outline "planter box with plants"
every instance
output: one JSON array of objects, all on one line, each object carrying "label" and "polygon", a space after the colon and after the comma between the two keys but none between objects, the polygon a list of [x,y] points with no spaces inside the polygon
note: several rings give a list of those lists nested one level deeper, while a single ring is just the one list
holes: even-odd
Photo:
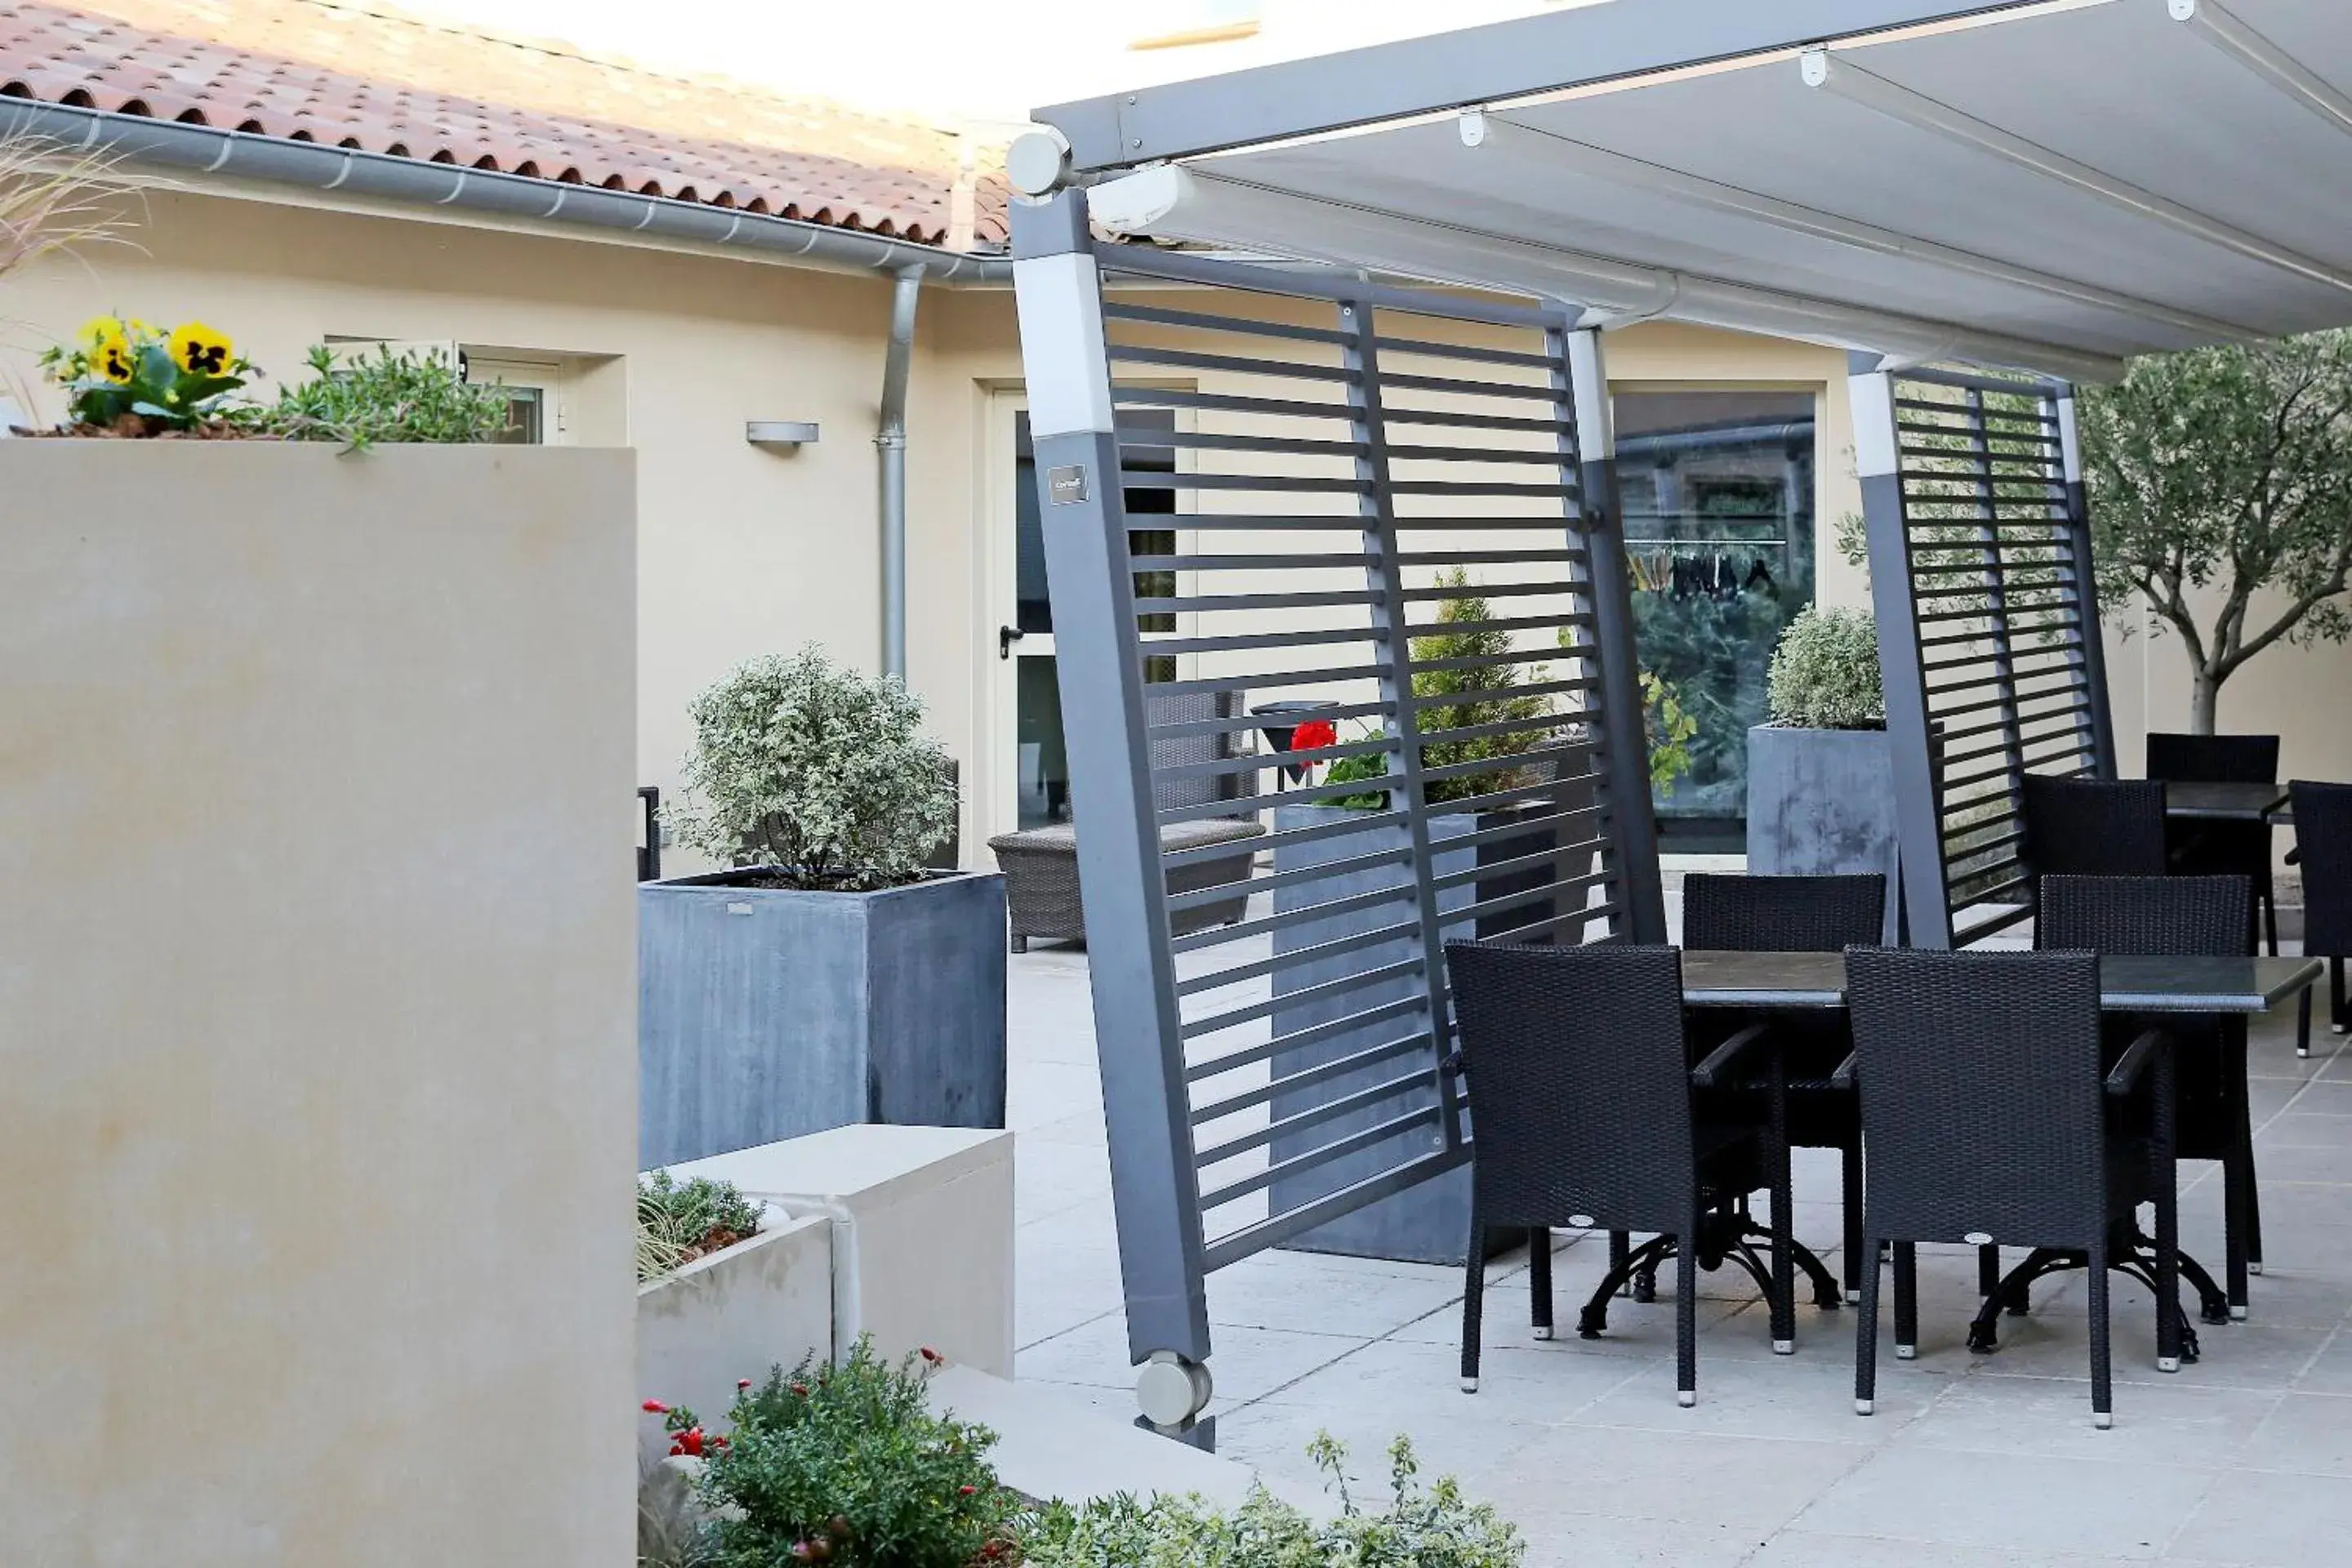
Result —
[{"label": "planter box with plants", "polygon": [[[10,1044],[0,1135],[18,1174],[0,1234],[27,1268],[5,1312],[12,1376],[0,1381],[0,1558],[9,1562],[617,1563],[627,1551],[632,1308],[619,1271],[633,1139],[633,893],[607,844],[635,783],[635,465],[627,451],[496,445],[506,399],[443,366],[384,357],[251,403],[233,346],[194,323],[166,332],[109,318],[54,357],[68,426],[0,441],[0,666],[8,671],[0,708],[0,1009]],[[110,1418],[129,1399],[149,1418]]]},{"label": "planter box with plants", "polygon": [[1886,941],[1897,940],[1897,842],[1895,794],[1874,619],[1866,611],[1815,606],[1800,614],[1783,633],[1769,667],[1768,686],[1771,723],[1750,729],[1748,794],[1748,870],[1753,874],[1884,874],[1887,879]]},{"label": "planter box with plants", "polygon": [[641,1394],[711,1408],[724,1407],[742,1378],[783,1359],[833,1353],[833,1244],[831,1222],[821,1215],[797,1218],[742,1195],[731,1185],[705,1179],[675,1180],[665,1171],[640,1179],[637,1206],[636,1385]]},{"label": "planter box with plants", "polygon": [[840,668],[813,647],[794,657],[756,659],[699,696],[692,710],[697,740],[685,763],[686,807],[671,816],[678,841],[730,868],[640,886],[640,1167],[651,1169],[861,1121],[1001,1129],[1005,1110],[1005,900],[998,873],[929,873],[922,859],[950,828],[956,807],[945,752],[920,733],[922,705],[899,684]]},{"label": "planter box with plants", "polygon": [[1423,1487],[1411,1445],[1402,1436],[1390,1447],[1388,1493],[1377,1510],[1359,1504],[1347,1483],[1345,1449],[1325,1435],[1308,1449],[1339,1500],[1319,1519],[1257,1487],[1229,1506],[1190,1496],[1122,1494],[1074,1500],[1027,1498],[1006,1486],[992,1459],[998,1434],[938,1406],[929,1385],[943,1363],[925,1352],[894,1364],[862,1342],[837,1366],[815,1357],[747,1379],[721,1421],[657,1398],[642,1406],[667,1458],[646,1467],[640,1484],[639,1563],[645,1568],[698,1568],[711,1564],[835,1564],[897,1568],[982,1568],[1024,1563],[1031,1568],[1355,1568],[1378,1563],[1450,1568],[1521,1568],[1527,1549],[1516,1528],[1489,1507],[1466,1500],[1450,1478]]},{"label": "planter box with plants", "polygon": [[[1421,713],[1427,733],[1517,721],[1522,731],[1424,743],[1423,766],[1439,768],[1523,754],[1565,735],[1548,699],[1513,689],[1527,676],[1523,665],[1491,663],[1469,669],[1422,670],[1415,675],[1415,695],[1452,699]],[[1553,793],[1499,810],[1437,815],[1430,818],[1433,878],[1510,861],[1559,847],[1562,828],[1547,825],[1468,847],[1444,848],[1445,841],[1513,822],[1593,807],[1598,798],[1581,754],[1559,771],[1532,768],[1448,778],[1430,787],[1433,805],[1551,781]],[[1287,1248],[1434,1264],[1462,1263],[1468,1232],[1470,1176],[1465,1167],[1367,1206],[1285,1243]],[[1349,975],[1416,958],[1419,938],[1409,935],[1278,969],[1272,981],[1276,1002]],[[1308,996],[1278,1006],[1272,1025],[1278,1038],[1413,995],[1422,981],[1411,975],[1336,995]],[[1325,783],[1361,779],[1373,787],[1335,804],[1277,808],[1276,832],[1333,823],[1385,807],[1384,762],[1377,756],[1333,763]],[[1271,1197],[1278,1213],[1352,1184],[1394,1164],[1394,1147],[1383,1143],[1276,1182]],[[1271,1155],[1277,1163],[1430,1105],[1435,1090],[1419,1088],[1276,1140]],[[1276,931],[1276,952],[1288,955],[1395,925],[1406,918],[1402,903],[1391,900]],[[1403,847],[1406,829],[1392,825],[1277,847],[1274,864],[1279,874]],[[1276,1054],[1273,1074],[1283,1079],[1376,1048],[1396,1033],[1395,1020],[1383,1018]],[[1401,873],[1393,864],[1276,888],[1276,912],[1321,905],[1395,885]],[[1399,1068],[1392,1058],[1275,1097],[1274,1119],[1301,1114],[1396,1078]],[[1439,891],[1441,909],[1462,909],[1535,889],[1587,868],[1566,865],[1501,872]],[[1512,650],[1507,631],[1434,632],[1412,641],[1416,663],[1496,658]],[[1662,742],[1653,752],[1653,776],[1670,788],[1688,728],[1672,694],[1652,682],[1652,724]],[[1559,914],[1551,900],[1536,900],[1477,919],[1475,934],[1486,940]],[[1441,584],[1462,592],[1439,603],[1439,622],[1470,625],[1494,616],[1459,570]],[[1326,722],[1291,741],[1299,751],[1337,739]],[[1598,836],[1597,817],[1591,830],[1567,829],[1570,844]]]}]

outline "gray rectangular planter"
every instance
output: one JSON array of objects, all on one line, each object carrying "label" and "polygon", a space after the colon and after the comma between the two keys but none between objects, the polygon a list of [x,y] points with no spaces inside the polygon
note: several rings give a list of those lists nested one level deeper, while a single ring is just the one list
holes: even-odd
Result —
[{"label": "gray rectangular planter", "polygon": [[1883,937],[1891,943],[1898,940],[1898,862],[1895,793],[1887,734],[1884,730],[1849,731],[1759,726],[1748,731],[1748,870],[1753,874],[1811,875],[1882,873],[1887,878],[1888,901]]},{"label": "gray rectangular planter", "polygon": [[1005,900],[1002,877],[994,873],[951,874],[883,891],[858,893],[730,887],[740,872],[648,882],[639,889],[640,1167],[648,1169],[859,1122],[996,1128],[1004,1126],[1006,1083]]},{"label": "gray rectangular planter", "polygon": [[[1465,1260],[1470,1205],[1470,1170],[1465,1166],[1318,1227],[1285,1244],[1288,1249],[1457,1266]],[[1276,1182],[1270,1196],[1277,1214],[1376,1174],[1403,1157],[1395,1140]],[[1283,968],[1274,976],[1275,997],[1419,955],[1419,940],[1411,934],[1334,958]],[[1272,1022],[1277,1037],[1410,994],[1423,984],[1418,975],[1279,1008]],[[1276,952],[1290,952],[1411,919],[1411,897],[1276,931]],[[1434,1090],[1420,1089],[1274,1142],[1277,1163],[1430,1104]],[[1398,1022],[1387,1019],[1276,1055],[1272,1069],[1278,1079],[1375,1047],[1398,1034]],[[1276,872],[1369,854],[1405,841],[1401,825],[1276,847]],[[1538,827],[1525,836],[1433,852],[1433,877],[1538,853],[1556,842],[1554,827]],[[1399,1063],[1392,1059],[1274,1098],[1271,1113],[1278,1121],[1399,1076]],[[1396,883],[1400,868],[1391,866],[1276,889],[1276,910],[1326,903]],[[1550,874],[1541,868],[1505,874],[1439,891],[1440,909],[1458,909],[1544,885]],[[1487,939],[1554,916],[1554,904],[1538,900],[1479,921],[1476,935]],[[1508,821],[1513,813],[1442,816],[1429,819],[1433,839],[1441,841]],[[1337,807],[1294,806],[1276,811],[1276,832],[1361,814]],[[1559,799],[1542,803],[1521,815],[1548,815],[1591,803],[1590,785],[1569,783]],[[1496,1251],[1517,1238],[1496,1233]],[[1470,936],[1467,927],[1448,931],[1454,939]]]}]

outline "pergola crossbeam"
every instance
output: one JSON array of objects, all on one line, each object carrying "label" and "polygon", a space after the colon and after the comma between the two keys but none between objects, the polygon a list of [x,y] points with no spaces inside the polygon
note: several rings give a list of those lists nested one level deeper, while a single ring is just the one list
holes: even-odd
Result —
[{"label": "pergola crossbeam", "polygon": [[2169,14],[2175,20],[2189,25],[2196,36],[2239,62],[2291,100],[2306,108],[2338,131],[2352,134],[2352,97],[2332,86],[2216,0],[2168,0]]}]

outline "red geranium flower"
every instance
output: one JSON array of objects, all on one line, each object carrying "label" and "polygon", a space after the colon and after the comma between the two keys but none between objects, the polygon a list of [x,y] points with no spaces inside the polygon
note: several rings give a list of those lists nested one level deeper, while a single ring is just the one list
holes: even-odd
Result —
[{"label": "red geranium flower", "polygon": [[1336,725],[1332,721],[1322,720],[1309,720],[1298,725],[1292,733],[1288,749],[1294,752],[1319,749],[1336,744],[1338,740]]}]

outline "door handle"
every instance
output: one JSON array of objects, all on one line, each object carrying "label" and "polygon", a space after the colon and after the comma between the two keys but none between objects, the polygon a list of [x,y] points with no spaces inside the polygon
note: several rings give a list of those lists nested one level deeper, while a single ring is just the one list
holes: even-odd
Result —
[{"label": "door handle", "polygon": [[1024,638],[1027,635],[1024,631],[1011,626],[1001,626],[998,634],[1000,660],[1009,660],[1012,644]]}]

